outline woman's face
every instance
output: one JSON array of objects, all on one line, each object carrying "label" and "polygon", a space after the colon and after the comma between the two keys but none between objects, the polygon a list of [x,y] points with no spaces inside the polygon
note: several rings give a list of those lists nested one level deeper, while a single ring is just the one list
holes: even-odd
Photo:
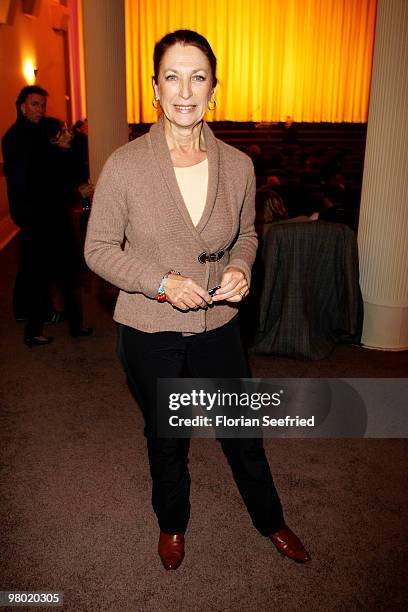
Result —
[{"label": "woman's face", "polygon": [[207,109],[208,103],[214,91],[212,85],[213,77],[210,64],[208,59],[201,50],[194,46],[176,43],[166,51],[160,64],[157,84],[153,78],[154,94],[159,100],[164,114],[169,121],[179,127],[192,127],[202,119]]}]

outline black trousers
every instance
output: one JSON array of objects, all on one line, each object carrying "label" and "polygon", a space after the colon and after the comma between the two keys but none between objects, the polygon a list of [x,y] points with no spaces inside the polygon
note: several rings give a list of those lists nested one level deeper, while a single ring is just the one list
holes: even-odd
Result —
[{"label": "black trousers", "polygon": [[[145,333],[123,325],[119,325],[119,356],[145,420],[145,429],[152,482],[152,504],[161,530],[171,534],[185,532],[190,515],[190,477],[188,469],[189,439],[162,439],[152,435],[156,427],[156,378],[173,378],[185,376],[200,378],[240,378],[249,376],[249,371],[239,332],[237,316],[232,321],[218,329],[190,336],[174,332]],[[262,535],[267,536],[281,528],[284,522],[282,509],[265,454],[262,439],[219,439],[232,471],[233,477],[255,527]]]},{"label": "black trousers", "polygon": [[[33,275],[32,272],[32,251],[27,244],[24,229],[17,235],[18,247],[19,251],[18,258],[18,264],[13,294],[13,314],[16,319],[24,319],[28,317],[29,313],[29,305],[32,289],[32,284],[31,279]],[[50,316],[54,310],[54,305],[51,298],[49,289],[43,300],[43,320]],[[38,285],[35,285],[34,288],[35,290]]]},{"label": "black trousers", "polygon": [[43,325],[44,315],[50,302],[50,292],[51,282],[55,281],[60,285],[70,329],[74,333],[82,328],[82,303],[77,260],[78,258],[69,231],[64,228],[43,225],[21,230],[21,260],[19,268],[20,282],[23,276],[26,292],[26,308],[28,319],[25,329],[25,336],[35,336],[43,334]]}]

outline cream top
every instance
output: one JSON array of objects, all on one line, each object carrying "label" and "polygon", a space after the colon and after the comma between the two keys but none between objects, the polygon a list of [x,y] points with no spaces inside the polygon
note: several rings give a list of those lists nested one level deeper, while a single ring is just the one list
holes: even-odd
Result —
[{"label": "cream top", "polygon": [[203,213],[207,197],[208,175],[208,160],[206,159],[201,162],[192,166],[184,167],[174,167],[176,177],[179,188],[193,223],[196,226],[200,220]]}]

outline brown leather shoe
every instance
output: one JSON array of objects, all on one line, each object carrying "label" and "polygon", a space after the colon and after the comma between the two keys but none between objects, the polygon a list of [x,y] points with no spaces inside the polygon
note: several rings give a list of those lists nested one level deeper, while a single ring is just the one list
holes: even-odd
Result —
[{"label": "brown leather shoe", "polygon": [[184,556],[184,533],[176,534],[168,534],[161,531],[160,534],[158,546],[158,552],[166,570],[176,570],[182,563]]},{"label": "brown leather shoe", "polygon": [[270,536],[270,538],[280,553],[298,562],[308,562],[311,558],[309,554],[305,549],[303,545],[299,539],[288,526],[284,525],[285,526]]}]

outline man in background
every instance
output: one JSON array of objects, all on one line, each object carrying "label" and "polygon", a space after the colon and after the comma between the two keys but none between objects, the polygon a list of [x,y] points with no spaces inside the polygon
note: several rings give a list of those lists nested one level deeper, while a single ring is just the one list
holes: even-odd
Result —
[{"label": "man in background", "polygon": [[43,337],[43,320],[47,319],[57,322],[60,314],[55,312],[51,304],[46,267],[44,260],[45,253],[44,249],[46,220],[46,210],[43,204],[47,182],[46,153],[48,143],[42,125],[42,120],[46,112],[47,92],[39,86],[26,86],[21,91],[16,100],[17,119],[3,137],[2,147],[10,213],[15,224],[21,228],[20,236],[21,252],[13,298],[14,315],[17,320],[27,320],[25,335],[26,344],[32,345],[47,344],[53,339]]}]

